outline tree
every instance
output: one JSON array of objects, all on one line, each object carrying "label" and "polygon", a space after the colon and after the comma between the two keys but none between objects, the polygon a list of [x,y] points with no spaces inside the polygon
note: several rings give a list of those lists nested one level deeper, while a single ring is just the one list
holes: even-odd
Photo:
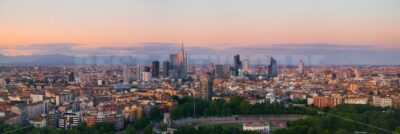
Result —
[{"label": "tree", "polygon": [[242,102],[243,100],[244,102],[244,98],[237,96],[235,96],[230,99],[229,104],[230,108],[233,113],[234,114],[238,114],[239,111],[240,113],[240,105]]},{"label": "tree", "polygon": [[151,125],[152,124],[148,124],[145,128],[144,130],[144,134],[153,134],[153,129]]},{"label": "tree", "polygon": [[166,124],[162,124],[161,126],[160,124],[160,130],[164,132],[167,131],[168,127]]},{"label": "tree", "polygon": [[210,127],[200,126],[197,131],[198,134],[207,134],[211,133],[212,129]]},{"label": "tree", "polygon": [[240,113],[246,115],[251,113],[252,109],[251,110],[252,107],[248,101],[242,101],[240,104]]},{"label": "tree", "polygon": [[72,128],[69,132],[69,134],[80,134],[80,131],[77,130],[77,128]]},{"label": "tree", "polygon": [[101,123],[97,123],[92,127],[95,129],[100,131],[101,132],[114,132],[115,130],[115,128],[113,124],[112,123],[102,122]]},{"label": "tree", "polygon": [[156,121],[158,122],[162,120],[163,118],[163,114],[160,109],[159,107],[152,107],[150,110],[149,115],[152,121]]},{"label": "tree", "polygon": [[144,129],[149,123],[150,125],[150,122],[148,118],[146,117],[141,118],[140,120],[136,121],[134,125],[135,125],[135,129],[140,130]]},{"label": "tree", "polygon": [[221,126],[217,125],[219,126],[214,126],[212,132],[214,134],[223,134],[224,132],[224,128],[223,130],[222,126]]},{"label": "tree", "polygon": [[196,133],[196,129],[192,126],[182,126],[178,128],[176,132],[176,134],[195,134]]},{"label": "tree", "polygon": [[127,125],[129,126],[125,129],[124,134],[136,134],[136,131],[133,125]]},{"label": "tree", "polygon": [[400,126],[396,128],[394,132],[396,133],[394,134],[400,134]]}]

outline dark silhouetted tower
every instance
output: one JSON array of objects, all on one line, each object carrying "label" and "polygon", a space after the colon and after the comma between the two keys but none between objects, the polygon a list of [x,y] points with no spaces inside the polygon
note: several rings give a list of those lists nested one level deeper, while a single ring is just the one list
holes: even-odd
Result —
[{"label": "dark silhouetted tower", "polygon": [[152,64],[152,77],[157,78],[159,78],[160,70],[160,62],[158,61],[153,61]]}]

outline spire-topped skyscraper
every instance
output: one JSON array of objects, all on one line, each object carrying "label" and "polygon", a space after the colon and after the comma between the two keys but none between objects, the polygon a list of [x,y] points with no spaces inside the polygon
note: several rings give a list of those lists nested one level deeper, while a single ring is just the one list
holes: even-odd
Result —
[{"label": "spire-topped skyscraper", "polygon": [[184,53],[184,44],[182,39],[181,46],[181,52]]},{"label": "spire-topped skyscraper", "polygon": [[180,52],[176,54],[172,54],[170,55],[171,65],[171,78],[178,79],[185,79],[187,76],[187,56],[184,51],[184,44],[182,40],[181,48],[181,52]]}]

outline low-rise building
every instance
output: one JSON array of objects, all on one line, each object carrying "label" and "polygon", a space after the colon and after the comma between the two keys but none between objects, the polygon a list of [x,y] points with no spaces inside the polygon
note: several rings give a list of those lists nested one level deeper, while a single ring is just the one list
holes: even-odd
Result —
[{"label": "low-rise building", "polygon": [[262,133],[269,133],[270,129],[270,127],[269,123],[257,122],[254,122],[250,123],[244,123],[243,126],[243,130],[246,131],[254,131]]},{"label": "low-rise building", "polygon": [[351,98],[346,98],[344,102],[346,104],[368,104],[368,98],[366,97],[349,97]]},{"label": "low-rise building", "polygon": [[391,107],[392,105],[392,98],[388,97],[385,97],[373,96],[372,103],[372,105],[382,107]]}]

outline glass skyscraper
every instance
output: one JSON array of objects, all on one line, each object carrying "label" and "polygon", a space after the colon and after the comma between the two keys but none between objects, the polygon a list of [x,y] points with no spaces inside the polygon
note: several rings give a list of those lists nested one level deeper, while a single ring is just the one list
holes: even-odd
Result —
[{"label": "glass skyscraper", "polygon": [[268,67],[268,78],[273,78],[277,76],[278,75],[277,68],[277,62],[272,56],[270,60],[270,65]]},{"label": "glass skyscraper", "polygon": [[187,75],[187,56],[184,52],[183,41],[182,44],[181,52],[178,52],[180,53],[170,55],[170,59],[171,67],[170,77],[174,79],[186,79]]}]

